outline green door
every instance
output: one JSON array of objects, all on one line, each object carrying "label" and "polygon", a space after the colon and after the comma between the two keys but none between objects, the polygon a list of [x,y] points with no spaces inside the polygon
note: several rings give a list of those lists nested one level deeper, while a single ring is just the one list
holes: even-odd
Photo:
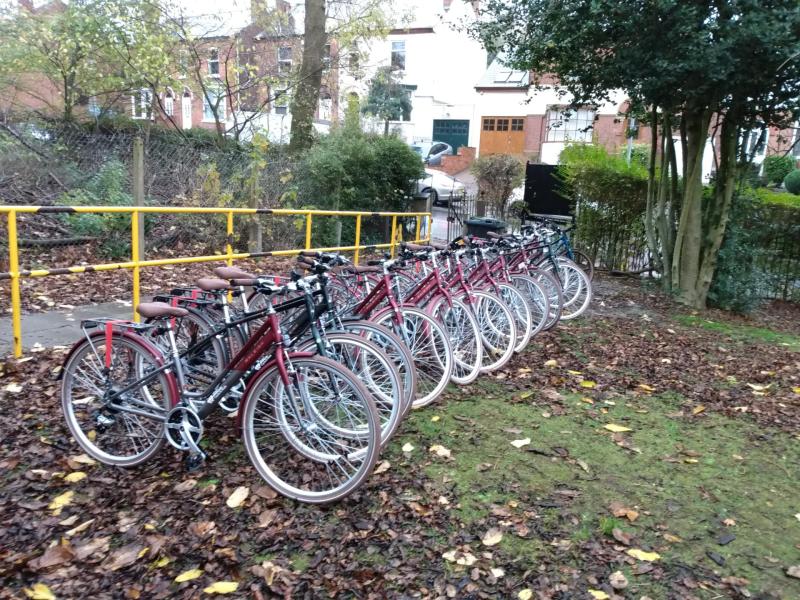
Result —
[{"label": "green door", "polygon": [[455,154],[459,148],[468,145],[469,129],[469,120],[443,119],[438,119],[433,121],[433,129],[432,140],[444,142],[452,146]]}]

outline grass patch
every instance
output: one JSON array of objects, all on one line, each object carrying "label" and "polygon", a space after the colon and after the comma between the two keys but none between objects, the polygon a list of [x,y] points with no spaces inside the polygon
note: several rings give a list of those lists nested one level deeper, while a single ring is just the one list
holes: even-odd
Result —
[{"label": "grass patch", "polygon": [[[514,506],[536,513],[530,522],[537,534],[524,539],[508,533],[498,547],[511,560],[539,560],[554,552],[550,539],[569,539],[578,542],[611,535],[615,527],[635,536],[633,545],[658,551],[666,564],[685,563],[750,580],[752,590],[769,591],[783,597],[800,597],[800,582],[784,576],[785,568],[798,562],[795,532],[799,531],[796,473],[800,472],[800,450],[796,441],[782,433],[764,430],[754,423],[709,413],[697,418],[680,416],[681,398],[674,395],[632,395],[613,399],[613,404],[586,405],[575,395],[564,395],[565,415],[544,417],[549,407],[529,404],[535,395],[519,403],[511,392],[500,393],[498,383],[474,385],[474,396],[448,402],[432,411],[415,412],[410,417],[405,436],[394,445],[398,448],[408,441],[416,446],[417,459],[431,460],[424,468],[432,480],[453,497],[453,528],[491,521],[492,505]],[[666,583],[649,580],[646,576],[636,576],[635,593],[664,593]],[[614,516],[608,508],[613,501],[634,509],[640,514],[634,522]],[[632,429],[623,435],[629,449],[620,446],[603,426],[611,422]],[[450,461],[430,456],[426,449],[433,444],[442,444],[453,452]],[[768,340],[785,339],[772,332],[750,328],[746,335]],[[719,553],[727,562],[721,568],[708,559],[707,552]],[[532,443],[517,450],[510,441],[530,437]],[[717,542],[730,533],[737,538],[723,546]],[[582,558],[574,557],[576,567]]]},{"label": "grass patch", "polygon": [[700,327],[735,339],[740,340],[783,346],[795,351],[800,351],[800,337],[785,333],[774,331],[770,329],[709,320],[693,315],[677,315],[676,320],[683,325],[689,327]]}]

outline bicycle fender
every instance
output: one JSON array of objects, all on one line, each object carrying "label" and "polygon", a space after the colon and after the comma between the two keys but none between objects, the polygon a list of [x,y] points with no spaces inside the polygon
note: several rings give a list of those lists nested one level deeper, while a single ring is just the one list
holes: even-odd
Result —
[{"label": "bicycle fender", "polygon": [[[240,436],[242,433],[242,416],[245,411],[253,389],[260,379],[265,375],[267,371],[275,365],[277,361],[273,358],[263,366],[252,376],[249,379],[236,416],[235,426]],[[317,355],[312,352],[290,352],[288,355],[289,359],[302,358],[310,358]]]},{"label": "bicycle fender", "polygon": [[[127,331],[116,330],[111,333],[111,337],[116,336],[125,337],[130,339],[144,348],[153,358],[160,367],[164,365],[164,358],[161,352],[146,339],[140,336]],[[174,373],[170,371],[164,372],[174,406],[180,401],[180,393],[178,384]],[[64,367],[81,345],[85,342],[85,338],[75,343],[70,350],[62,363],[62,367],[57,375],[56,380],[60,381],[63,377]],[[109,336],[103,328],[88,335],[89,339],[101,338],[105,343]]]}]

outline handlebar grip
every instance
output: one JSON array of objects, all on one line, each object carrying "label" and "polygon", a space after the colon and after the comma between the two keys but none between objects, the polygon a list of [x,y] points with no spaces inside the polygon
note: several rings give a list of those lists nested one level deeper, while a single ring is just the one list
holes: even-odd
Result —
[{"label": "handlebar grip", "polygon": [[316,263],[315,261],[308,258],[304,256],[300,256],[296,262],[300,265],[314,266]]},{"label": "handlebar grip", "polygon": [[486,237],[492,239],[501,239],[504,237],[500,234],[499,234],[495,232],[489,231],[487,232],[486,233]]},{"label": "handlebar grip", "polygon": [[367,263],[368,266],[381,266],[383,265],[383,261],[379,260],[371,260],[367,261]]}]

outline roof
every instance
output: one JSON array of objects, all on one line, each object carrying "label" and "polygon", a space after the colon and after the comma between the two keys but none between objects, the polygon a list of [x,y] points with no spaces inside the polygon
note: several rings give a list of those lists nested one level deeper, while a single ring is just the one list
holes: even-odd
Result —
[{"label": "roof", "polygon": [[487,69],[481,79],[476,85],[476,89],[504,89],[511,90],[518,89],[522,91],[527,90],[530,84],[530,75],[528,71],[515,70],[505,65],[502,61],[502,57],[497,57],[492,62]]}]

